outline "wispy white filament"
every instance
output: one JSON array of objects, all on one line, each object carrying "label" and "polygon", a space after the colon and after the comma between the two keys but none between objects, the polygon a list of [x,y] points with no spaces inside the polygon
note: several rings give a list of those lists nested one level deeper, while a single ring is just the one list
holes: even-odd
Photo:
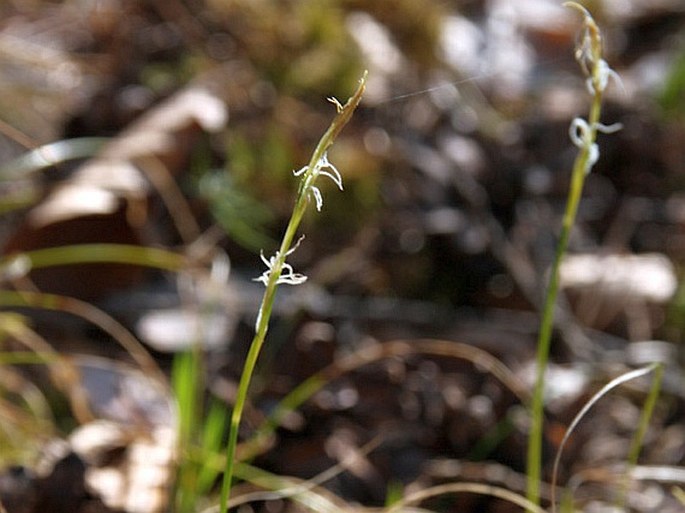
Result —
[{"label": "wispy white filament", "polygon": [[[585,172],[589,173],[594,165],[599,160],[599,148],[597,144],[593,142],[593,135],[590,125],[583,118],[577,117],[573,119],[569,128],[569,135],[571,140],[575,146],[581,149],[587,148],[588,153],[588,157],[586,165]],[[608,134],[616,132],[622,128],[622,123],[615,123],[611,125],[605,125],[601,123],[597,123],[593,126],[596,131]]]},{"label": "wispy white filament", "polygon": [[[623,83],[620,77],[608,64],[604,59],[600,59],[595,66],[594,74],[594,78],[591,77],[586,80],[586,85],[590,94],[593,95],[597,93],[603,93],[608,85],[610,79],[613,78],[618,85],[623,89],[624,89]],[[595,83],[597,87],[597,91],[595,88]]]},{"label": "wispy white filament", "polygon": [[[281,268],[281,273],[276,283],[277,284],[299,285],[303,283],[307,280],[307,276],[299,273],[295,273],[293,267],[289,264],[283,261]],[[273,256],[268,259],[264,256],[263,251],[260,251],[260,257],[266,266],[268,268],[258,277],[252,280],[263,283],[266,287],[270,279],[271,274],[276,263],[281,256],[280,252],[278,250]],[[304,236],[302,236],[293,247],[285,254],[285,258],[292,254],[298,247]]]},{"label": "wispy white filament", "polygon": [[[314,185],[316,178],[320,175],[327,177],[333,181],[340,190],[343,190],[342,176],[335,166],[329,162],[326,152],[324,153],[320,160],[315,164],[314,168],[310,174],[305,176],[305,181],[304,186],[307,190],[307,194],[311,194],[314,198],[317,211],[321,211],[323,204],[323,198],[320,189]],[[300,176],[304,174],[309,170],[309,166],[305,166],[297,170],[293,171],[294,176]]]}]

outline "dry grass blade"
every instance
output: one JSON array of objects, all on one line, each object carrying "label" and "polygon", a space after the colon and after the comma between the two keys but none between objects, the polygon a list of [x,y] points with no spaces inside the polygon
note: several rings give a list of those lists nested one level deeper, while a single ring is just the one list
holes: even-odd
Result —
[{"label": "dry grass blade", "polygon": [[170,216],[173,221],[180,236],[186,244],[190,244],[201,236],[201,229],[194,216],[191,207],[169,169],[161,159],[156,156],[152,156],[142,157],[137,162],[147,178],[158,193],[165,205]]},{"label": "dry grass blade", "polygon": [[449,483],[428,488],[411,494],[407,496],[387,510],[387,513],[404,513],[407,507],[420,502],[426,499],[451,493],[472,493],[499,498],[510,502],[519,506],[526,511],[536,513],[545,513],[545,510],[536,505],[521,495],[504,488],[481,483],[467,482],[459,482],[457,483]]},{"label": "dry grass blade", "polygon": [[147,375],[153,377],[166,386],[167,382],[166,377],[150,354],[130,331],[108,314],[89,303],[72,298],[51,294],[47,294],[36,292],[17,292],[5,290],[0,292],[0,306],[11,307],[29,307],[69,313],[87,320],[97,326],[110,336],[128,352],[133,359]]},{"label": "dry grass blade", "polygon": [[25,346],[37,355],[45,355],[43,362],[49,369],[51,378],[55,385],[68,396],[74,416],[81,424],[94,420],[88,404],[87,398],[79,382],[78,373],[70,358],[63,356],[50,345],[46,340],[20,320],[13,319],[11,314],[4,314],[1,318],[3,325],[3,330],[14,339]]},{"label": "dry grass blade", "polygon": [[[291,499],[307,509],[317,513],[347,513],[352,509],[350,504],[345,503],[342,499],[319,487],[311,480],[301,480],[296,478],[273,475],[257,469],[252,469],[258,474],[250,477],[244,475],[240,476],[253,484],[247,485],[240,485],[236,487],[234,496],[228,502],[228,507],[232,508],[258,501],[270,501],[284,499]],[[241,494],[241,489],[255,485],[267,489],[267,491],[247,491]],[[202,511],[202,513],[217,513],[220,509],[220,505],[218,504]]]},{"label": "dry grass blade", "polygon": [[[250,491],[240,494],[239,490],[242,485],[238,485],[236,496],[228,502],[230,508],[257,501],[269,501],[287,499],[293,500],[319,513],[339,513],[350,510],[349,505],[343,503],[343,500],[320,488],[322,484],[334,478],[345,471],[354,464],[360,453],[365,455],[370,453],[378,447],[384,440],[379,436],[374,438],[356,451],[317,475],[307,480],[302,480],[291,477],[276,476],[246,465],[240,466],[246,473],[240,471],[239,475],[253,486],[257,485],[268,490]],[[212,513],[218,511],[220,505],[216,505],[202,513]],[[218,468],[223,468],[223,455],[217,459]]]},{"label": "dry grass blade", "polygon": [[11,464],[24,463],[32,459],[39,451],[39,447],[53,436],[55,432],[55,423],[47,400],[39,388],[13,369],[3,368],[0,377],[0,417],[2,421],[0,425],[0,467]]},{"label": "dry grass blade", "polygon": [[[441,482],[480,482],[494,486],[502,487],[514,492],[526,492],[526,475],[513,469],[507,465],[491,461],[474,461],[459,459],[440,458],[431,461],[426,465],[424,473],[427,478]],[[548,486],[543,483],[541,487],[541,499],[550,500],[551,493]]]},{"label": "dry grass blade", "polygon": [[624,484],[626,474],[632,481],[646,481],[652,483],[673,484],[671,491],[676,500],[682,502],[680,497],[685,498],[685,492],[679,487],[685,485],[685,468],[665,465],[638,465],[631,468],[629,464],[616,464],[618,465],[590,467],[580,470],[569,479],[566,488],[569,495],[576,495],[584,485],[592,483],[599,483],[612,492]]},{"label": "dry grass blade", "polygon": [[658,367],[656,363],[651,365],[627,372],[615,378],[604,386],[588,401],[574,418],[563,437],[556,454],[553,466],[551,490],[552,496],[552,512],[556,512],[556,488],[557,478],[561,456],[566,444],[572,433],[591,408],[603,397],[615,388],[627,382],[647,374],[653,371]]}]

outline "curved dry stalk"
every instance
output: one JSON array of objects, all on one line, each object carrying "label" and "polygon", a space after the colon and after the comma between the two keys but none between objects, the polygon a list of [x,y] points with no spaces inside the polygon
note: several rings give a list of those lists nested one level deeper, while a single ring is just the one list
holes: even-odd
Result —
[{"label": "curved dry stalk", "polygon": [[[448,480],[475,481],[495,486],[500,486],[515,492],[525,492],[526,486],[526,475],[513,469],[509,466],[491,461],[474,461],[457,459],[441,458],[429,461],[425,472],[428,477],[444,481]],[[545,500],[550,500],[551,494],[548,485],[541,488],[541,497]]]},{"label": "curved dry stalk", "polygon": [[[573,496],[585,483],[599,483],[608,486],[613,495],[617,487],[623,484],[627,471],[630,479],[636,481],[647,481],[673,485],[675,483],[681,486],[685,485],[685,468],[666,465],[637,465],[631,468],[629,464],[618,464],[614,465],[588,468],[579,471],[570,478],[566,487],[567,491]],[[677,486],[672,486],[671,491],[681,489]],[[677,492],[673,494],[678,498]]]},{"label": "curved dry stalk", "polygon": [[[235,506],[249,502],[284,499],[296,499],[297,496],[304,495],[312,492],[317,493],[315,490],[321,485],[347,470],[354,462],[358,458],[360,453],[366,455],[370,453],[380,445],[383,440],[383,436],[377,436],[356,451],[348,455],[336,464],[315,476],[309,479],[302,481],[287,477],[286,481],[292,481],[286,486],[278,486],[274,487],[275,491],[264,491],[254,492],[235,497],[235,501],[231,506]],[[344,508],[346,512],[350,508]]]},{"label": "curved dry stalk", "polygon": [[178,233],[185,244],[189,244],[201,236],[201,229],[193,214],[189,203],[173,176],[171,172],[161,159],[155,155],[147,155],[136,160],[140,169],[148,179],[159,195],[167,210],[175,226]]},{"label": "curved dry stalk", "polygon": [[[241,474],[242,478],[254,484],[268,489],[270,491],[257,491],[235,494],[228,502],[228,507],[231,508],[257,501],[266,501],[286,499],[292,500],[316,513],[349,513],[353,507],[329,491],[319,487],[319,483],[327,480],[318,478],[324,474],[328,480],[344,470],[339,463],[313,479],[303,480],[292,477],[286,477],[270,474],[260,469],[250,467],[249,475]],[[222,505],[217,504],[205,510],[201,513],[217,513]]]},{"label": "curved dry stalk", "polygon": [[552,508],[552,512],[555,513],[556,509],[556,486],[559,467],[562,454],[566,444],[572,433],[583,418],[594,405],[603,397],[611,391],[622,384],[647,374],[658,368],[659,364],[651,364],[651,365],[627,372],[615,378],[601,388],[598,392],[593,395],[574,418],[567,429],[558,448],[554,461],[552,473],[551,490],[552,495],[551,500]]},{"label": "curved dry stalk", "polygon": [[3,314],[2,319],[2,329],[20,343],[24,345],[36,355],[45,355],[42,362],[48,367],[50,376],[54,384],[67,395],[71,406],[72,412],[78,421],[83,424],[94,419],[88,403],[88,398],[78,383],[78,373],[70,358],[63,356],[57,351],[41,336],[29,327],[25,323],[9,318],[12,314]]},{"label": "curved dry stalk", "polygon": [[[25,377],[13,369],[2,369],[0,376],[0,389],[3,393],[0,397],[0,413],[2,420],[0,427],[0,434],[5,436],[12,431],[11,426],[22,426],[28,428],[35,437],[43,439],[51,438],[56,423],[48,402],[42,391]],[[22,399],[26,409],[19,406],[7,396],[13,395]],[[3,450],[7,451],[9,447],[3,446]],[[2,459],[0,456],[0,464]]]},{"label": "curved dry stalk", "polygon": [[521,495],[504,488],[476,482],[459,482],[457,483],[448,483],[420,490],[405,497],[386,511],[386,513],[404,513],[406,507],[430,498],[443,495],[450,493],[471,493],[499,498],[507,501],[519,506],[526,511],[537,513],[547,513],[543,509],[530,501]]},{"label": "curved dry stalk", "polygon": [[[297,496],[309,495],[310,499],[317,494],[325,493],[326,497],[320,500],[335,502],[329,492],[318,488],[323,484],[344,472],[352,465],[359,454],[368,455],[383,443],[383,436],[376,436],[356,451],[322,472],[309,479],[305,480],[289,477],[275,476],[264,471],[243,463],[236,467],[236,474],[249,483],[264,487],[269,487],[268,491],[247,492],[243,494],[236,494],[229,502],[229,507],[234,507],[251,502],[287,499],[297,500]],[[195,456],[209,462],[213,468],[220,470],[225,467],[225,454],[203,452]],[[215,513],[220,509],[218,504],[203,511],[203,513]],[[338,508],[343,511],[349,511],[348,505],[341,504]]]},{"label": "curved dry stalk", "polygon": [[36,292],[0,290],[0,306],[11,307],[25,307],[42,309],[67,313],[83,318],[101,329],[115,340],[122,348],[128,352],[136,363],[141,367],[142,371],[159,381],[163,386],[168,387],[168,383],[164,374],[148,351],[128,329],[102,310],[84,301],[60,295]]}]

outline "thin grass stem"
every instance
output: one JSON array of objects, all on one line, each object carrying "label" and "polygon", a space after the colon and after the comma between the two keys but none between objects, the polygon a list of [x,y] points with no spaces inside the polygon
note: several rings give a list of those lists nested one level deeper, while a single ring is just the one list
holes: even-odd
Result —
[{"label": "thin grass stem", "polygon": [[152,356],[130,331],[108,314],[87,302],[61,295],[37,292],[0,290],[0,307],[27,307],[68,313],[83,318],[97,326],[110,336],[126,350],[141,368],[145,372],[166,387],[167,379]]}]

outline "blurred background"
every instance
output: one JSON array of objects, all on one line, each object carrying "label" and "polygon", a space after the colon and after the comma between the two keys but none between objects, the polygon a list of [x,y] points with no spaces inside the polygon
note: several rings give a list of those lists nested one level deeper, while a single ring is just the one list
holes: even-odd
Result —
[{"label": "blurred background", "polygon": [[[345,192],[322,182],[323,210],[309,212],[300,231],[307,235],[288,262],[310,278],[304,287],[281,289],[254,400],[265,411],[295,385],[343,355],[380,342],[434,337],[475,346],[501,359],[523,383],[529,384],[547,268],[552,260],[576,150],[567,131],[574,117],[586,117],[590,98],[574,53],[582,18],[556,0],[221,0],[66,0],[3,0],[0,9],[0,233],[4,254],[84,242],[119,242],[174,249],[194,263],[177,274],[115,266],[69,266],[29,273],[31,287],[88,301],[114,316],[144,341],[163,367],[175,352],[190,347],[199,325],[211,360],[212,392],[228,400],[251,334],[262,288],[252,280],[264,271],[258,253],[273,254],[289,217],[298,183],[291,172],[302,167],[336,111],[326,98],[348,99],[366,69],[370,75],[362,104],[328,155],[343,177]],[[568,423],[595,383],[606,382],[616,369],[663,358],[672,366],[666,388],[671,400],[661,411],[648,460],[682,466],[685,454],[680,358],[685,318],[685,290],[679,286],[685,247],[685,5],[681,0],[597,0],[584,3],[603,30],[606,60],[620,77],[608,87],[602,121],[624,125],[618,133],[599,136],[600,159],[588,177],[562,275],[563,294],[553,349],[552,426]],[[391,484],[460,476],[453,467],[437,467],[435,458],[494,461],[515,473],[523,469],[525,440],[512,393],[466,362],[414,355],[350,372],[305,408],[302,419],[285,429],[276,449],[261,456],[260,464],[275,471],[307,477],[337,461],[331,433],[353,433],[360,444],[383,430],[397,434],[373,456],[369,470],[340,477],[331,488],[347,499],[381,505]],[[634,422],[633,396],[603,410],[579,437],[569,469],[621,459],[615,443]],[[34,321],[59,351],[121,357],[106,336],[71,320],[43,315]],[[30,151],[50,143],[76,139],[82,143],[50,147],[51,157]],[[26,286],[4,267],[3,287]],[[102,168],[85,160],[100,151]],[[550,448],[559,436],[549,431]]]}]

